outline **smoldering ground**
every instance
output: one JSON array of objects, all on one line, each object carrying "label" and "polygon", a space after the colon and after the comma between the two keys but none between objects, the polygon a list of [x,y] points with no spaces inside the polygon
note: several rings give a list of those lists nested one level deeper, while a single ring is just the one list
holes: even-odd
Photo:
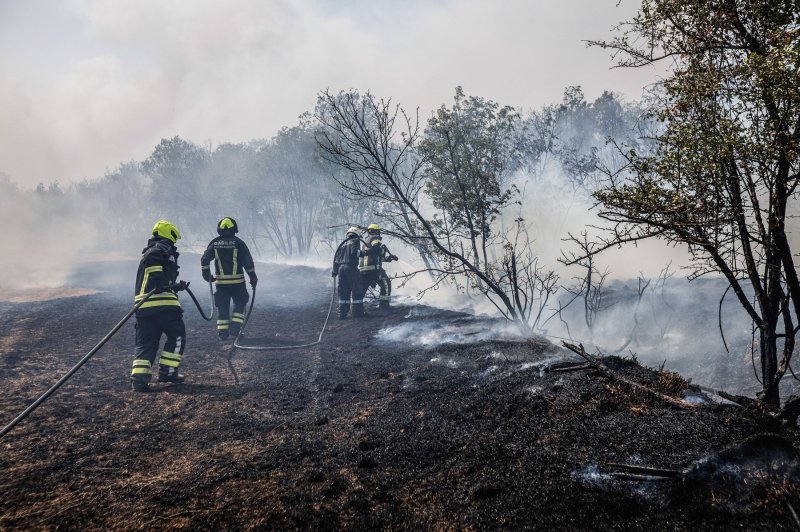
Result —
[{"label": "smoldering ground", "polygon": [[[23,424],[5,438],[0,460],[0,526],[11,529],[70,527],[132,528],[153,526],[204,528],[485,528],[634,528],[711,528],[788,529],[793,523],[786,501],[796,501],[795,462],[790,454],[776,461],[768,448],[752,462],[770,465],[752,470],[726,451],[764,430],[732,406],[712,405],[681,410],[593,370],[561,371],[565,354],[545,339],[489,339],[460,343],[413,345],[417,331],[403,341],[383,342],[381,332],[411,324],[473,324],[481,319],[418,305],[397,307],[380,317],[331,322],[322,345],[290,352],[257,353],[230,351],[218,343],[214,329],[187,304],[188,334],[184,370],[190,380],[182,386],[155,384],[153,394],[132,395],[128,388],[133,331],[126,329]],[[0,395],[0,413],[6,418],[29,403],[93,343],[96,332],[108,329],[131,301],[101,294],[48,302],[0,306],[2,320],[0,370],[6,392]],[[265,286],[248,326],[248,341],[269,341],[277,331],[298,341],[317,329],[326,317],[328,271],[262,266]],[[609,478],[608,462],[629,463],[692,472],[697,464],[710,463],[687,488]],[[646,369],[629,360],[610,358],[604,362],[618,374],[676,398],[691,390],[681,377]],[[303,304],[280,304],[303,293]],[[593,482],[583,473],[594,467],[598,472]]]},{"label": "smoldering ground", "polygon": [[[752,327],[735,299],[728,294],[720,315],[719,302],[727,286],[719,280],[702,279],[689,283],[677,266],[686,256],[681,250],[666,248],[636,249],[611,252],[600,259],[616,280],[608,283],[606,300],[598,310],[593,328],[587,328],[583,302],[580,297],[562,312],[556,310],[572,298],[565,290],[581,272],[573,272],[557,263],[558,251],[566,245],[561,238],[565,233],[578,231],[594,220],[584,201],[564,201],[564,189],[552,181],[554,173],[547,179],[539,179],[526,193],[522,214],[529,217],[536,251],[561,275],[562,288],[544,312],[540,331],[533,331],[557,342],[562,337],[596,347],[608,354],[634,355],[653,367],[664,365],[705,386],[751,395],[759,389],[752,365]],[[127,300],[130,295],[139,251],[146,241],[150,221],[141,221],[146,230],[134,231],[130,221],[102,223],[92,222],[92,213],[108,212],[105,195],[82,196],[76,191],[24,192],[6,183],[8,206],[0,212],[0,219],[8,229],[7,252],[0,258],[5,300],[41,299],[104,290]],[[439,290],[427,292],[422,300],[425,304],[489,316],[485,321],[457,319],[450,323],[406,323],[383,333],[383,339],[401,342],[460,343],[490,339],[518,339],[529,335],[508,324],[491,318],[497,311],[479,296],[460,294],[445,283]],[[207,297],[198,266],[204,240],[214,235],[208,228],[202,235],[189,230],[180,242],[182,275],[201,297]],[[401,274],[421,267],[414,250],[387,236],[386,242],[403,260],[386,265],[390,274]],[[418,292],[430,285],[423,273],[401,288],[401,279],[394,279],[394,296],[415,303]],[[327,247],[321,246],[319,254],[294,260],[328,268]],[[651,284],[640,298],[636,279],[624,280],[625,272],[634,273],[639,269]],[[657,282],[658,267],[672,260],[674,276],[662,283]],[[794,381],[787,378],[784,395],[795,393]],[[299,290],[289,303],[298,304],[305,297]],[[265,282],[281,283],[279,276],[264,278]],[[20,257],[24,257],[25,267],[20,267]]]}]

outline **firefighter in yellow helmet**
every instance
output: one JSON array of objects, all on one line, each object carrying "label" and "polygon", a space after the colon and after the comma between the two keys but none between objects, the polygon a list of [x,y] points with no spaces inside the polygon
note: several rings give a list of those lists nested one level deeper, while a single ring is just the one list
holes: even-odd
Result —
[{"label": "firefighter in yellow helmet", "polygon": [[[231,335],[236,338],[244,322],[246,305],[249,300],[249,295],[245,285],[245,273],[247,273],[251,286],[256,287],[258,279],[254,269],[254,262],[248,247],[243,240],[235,236],[238,231],[238,225],[232,217],[225,217],[216,224],[218,236],[212,240],[201,258],[202,277],[207,281],[214,281],[216,286],[214,297],[218,311],[217,330],[219,338],[224,341]],[[215,265],[215,273],[212,277],[210,266],[212,259]],[[233,303],[233,312],[231,316],[231,299]]]},{"label": "firefighter in yellow helmet", "polygon": [[162,334],[167,336],[159,360],[159,382],[182,383],[186,379],[178,371],[184,352],[186,331],[182,311],[177,292],[186,289],[189,283],[183,281],[177,282],[179,271],[178,260],[179,254],[175,245],[181,237],[179,230],[168,220],[158,220],[152,231],[152,236],[143,250],[137,273],[135,289],[135,303],[141,301],[149,291],[155,289],[155,293],[136,310],[135,356],[133,362],[131,375],[132,389],[138,392],[147,392]]},{"label": "firefighter in yellow helmet", "polygon": [[364,239],[364,244],[359,265],[362,281],[363,291],[375,286],[379,286],[379,308],[385,310],[389,308],[392,288],[390,278],[383,268],[383,263],[399,259],[382,243],[381,228],[376,224],[370,224],[367,229],[367,235]]},{"label": "firefighter in yellow helmet", "polygon": [[339,245],[334,256],[332,276],[339,277],[337,289],[339,298],[339,319],[346,319],[351,309],[351,298],[353,317],[363,317],[363,291],[361,283],[361,277],[358,270],[360,240],[358,227],[351,227],[347,230],[345,240]]}]

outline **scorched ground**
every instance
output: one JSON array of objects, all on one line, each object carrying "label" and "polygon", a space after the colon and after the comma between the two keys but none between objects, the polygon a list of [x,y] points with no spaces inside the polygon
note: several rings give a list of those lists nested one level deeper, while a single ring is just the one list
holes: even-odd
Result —
[{"label": "scorched ground", "polygon": [[[127,326],[65,386],[0,443],[0,528],[10,530],[51,529],[376,529],[792,529],[798,525],[791,512],[800,509],[796,454],[797,432],[782,430],[779,441],[788,441],[793,457],[747,456],[749,468],[736,461],[714,465],[719,470],[691,481],[621,481],[606,470],[610,462],[688,470],[751,438],[769,433],[735,406],[708,403],[692,409],[675,408],[594,370],[552,371],[571,356],[545,340],[421,344],[418,338],[388,342],[379,335],[382,329],[418,320],[435,330],[442,323],[472,322],[451,312],[408,306],[396,307],[387,315],[360,320],[331,321],[322,345],[296,351],[242,352],[220,344],[213,326],[202,320],[184,297],[188,331],[184,385],[156,385],[154,394],[132,394],[128,382],[132,352],[132,324]],[[37,302],[1,303],[0,362],[0,421],[4,425],[68,370],[130,308],[128,293],[115,289],[105,293]],[[255,344],[314,340],[326,314],[330,293],[326,271],[274,266],[266,276],[282,282],[262,282],[246,341]],[[630,360],[610,359],[606,363],[625,377],[677,398],[693,393],[679,376],[647,369]]]}]

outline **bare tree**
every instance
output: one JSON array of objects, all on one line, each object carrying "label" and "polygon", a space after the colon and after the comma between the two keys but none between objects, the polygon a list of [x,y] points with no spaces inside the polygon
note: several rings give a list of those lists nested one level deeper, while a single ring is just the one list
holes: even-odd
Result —
[{"label": "bare tree", "polygon": [[584,310],[583,314],[585,323],[590,336],[594,336],[594,329],[599,313],[608,307],[604,300],[606,295],[605,285],[610,272],[607,268],[601,272],[596,263],[596,244],[589,240],[588,231],[583,231],[578,238],[570,233],[567,240],[578,246],[579,252],[562,251],[563,256],[560,260],[566,264],[578,266],[583,272],[581,276],[577,278],[574,286],[569,287],[565,290],[574,296],[570,303],[577,299],[582,300]]},{"label": "bare tree", "polygon": [[[317,116],[322,126],[317,140],[328,158],[350,171],[352,180],[341,182],[342,187],[353,195],[378,199],[386,206],[388,219],[402,219],[406,238],[430,257],[435,257],[437,263],[427,262],[425,270],[435,275],[434,286],[446,279],[463,277],[507,318],[528,327],[542,316],[537,301],[546,301],[556,288],[556,276],[543,272],[530,250],[524,222],[520,217],[508,232],[497,231],[495,227],[501,209],[511,203],[512,192],[502,192],[498,178],[503,168],[502,136],[492,127],[497,117],[493,102],[480,102],[482,110],[469,116],[472,127],[482,131],[454,131],[468,126],[451,115],[458,111],[447,110],[438,116],[443,119],[436,124],[438,142],[432,142],[420,151],[421,136],[418,117],[408,115],[397,105],[367,93],[363,95],[353,91],[332,95],[326,91],[319,96]],[[484,186],[480,198],[465,189],[468,184],[483,180]],[[432,173],[441,180],[433,190],[428,186]],[[494,261],[487,252],[490,247],[502,255]],[[439,157],[438,164],[430,164],[434,149]],[[457,159],[452,165],[446,162],[448,156]],[[468,214],[465,210],[476,208],[481,211]]]},{"label": "bare tree", "polygon": [[270,244],[271,248],[284,257],[301,256],[311,252],[321,228],[320,221],[324,212],[334,200],[326,186],[327,179],[326,170],[319,159],[313,130],[305,119],[299,126],[283,129],[271,140],[259,148],[253,157],[253,165],[248,182],[249,188],[244,195],[251,211],[253,221],[259,229],[259,236]]},{"label": "bare tree", "polygon": [[355,91],[332,94],[327,90],[319,95],[315,115],[322,127],[317,131],[317,141],[326,160],[344,168],[347,172],[332,175],[348,199],[372,206],[374,214],[398,237],[418,251],[426,269],[436,269],[437,263],[417,214],[420,209],[420,194],[426,181],[421,171],[422,162],[414,150],[420,136],[419,117],[408,115],[397,105],[385,100],[379,100],[369,93],[362,95]]}]

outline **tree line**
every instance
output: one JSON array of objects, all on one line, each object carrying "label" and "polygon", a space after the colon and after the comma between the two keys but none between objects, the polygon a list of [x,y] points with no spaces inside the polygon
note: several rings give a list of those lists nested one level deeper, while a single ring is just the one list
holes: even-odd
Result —
[{"label": "tree line", "polygon": [[[284,259],[327,254],[337,243],[344,225],[364,226],[376,221],[395,231],[418,251],[426,267],[435,264],[427,246],[414,239],[417,224],[379,191],[379,183],[362,182],[360,192],[349,168],[332,159],[320,143],[327,131],[320,119],[326,106],[324,92],[315,111],[301,116],[297,125],[283,129],[271,138],[206,147],[177,136],[162,139],[145,160],[126,162],[99,178],[64,186],[57,182],[41,183],[32,191],[21,189],[0,173],[0,190],[33,212],[59,213],[59,218],[90,221],[102,220],[102,247],[122,251],[142,238],[153,219],[169,217],[187,236],[183,246],[201,245],[214,235],[214,220],[229,215],[236,217],[255,253],[266,259]],[[564,166],[572,183],[583,186],[609,135],[618,133],[614,128],[632,129],[640,112],[637,103],[626,103],[609,91],[593,102],[587,102],[579,87],[569,87],[565,93],[564,102],[524,113],[483,98],[467,96],[458,87],[453,112],[438,110],[414,157],[423,157],[446,172],[447,152],[441,136],[451,127],[460,127],[464,135],[483,136],[483,155],[491,158],[480,179],[465,184],[470,190],[458,205],[462,211],[477,202],[480,206],[476,219],[457,220],[457,231],[467,227],[472,252],[480,248],[479,268],[489,254],[499,211],[513,204],[520,194],[510,180],[515,173],[533,181],[549,158]],[[455,199],[445,179],[437,179],[429,166],[418,183],[434,216]],[[372,99],[372,94],[352,92],[353,97]],[[496,111],[502,116],[496,121],[492,116]],[[481,128],[498,128],[487,133]]]},{"label": "tree line", "polygon": [[[794,375],[791,363],[800,326],[800,290],[791,231],[800,179],[800,9],[796,2],[763,0],[688,1],[644,0],[638,14],[618,28],[614,40],[591,43],[612,51],[622,67],[639,67],[668,60],[669,70],[644,102],[626,103],[609,91],[589,103],[578,86],[568,88],[561,103],[526,112],[456,88],[453,100],[422,120],[417,110],[366,91],[321,92],[315,109],[271,139],[206,148],[177,137],[162,140],[145,161],[125,163],[104,178],[66,188],[42,185],[30,194],[8,189],[7,195],[82,214],[89,205],[120,241],[138,234],[156,217],[168,216],[199,244],[214,233],[209,221],[228,214],[238,218],[256,252],[264,256],[294,257],[322,251],[316,246],[334,243],[344,226],[378,222],[418,254],[422,267],[402,277],[428,276],[430,290],[446,283],[488,299],[503,316],[533,330],[549,318],[544,314],[564,282],[538,257],[523,203],[547,169],[557,168],[560,186],[573,197],[592,198],[598,205],[595,231],[569,235],[561,262],[582,272],[567,293],[583,301],[589,331],[601,306],[605,274],[596,263],[605,251],[653,238],[688,250],[693,276],[719,275],[752,321],[762,403],[774,410],[780,406],[779,384],[786,375]],[[651,282],[639,279],[640,298]],[[8,180],[0,180],[0,188],[13,189]],[[800,411],[800,398],[787,407]]]}]

